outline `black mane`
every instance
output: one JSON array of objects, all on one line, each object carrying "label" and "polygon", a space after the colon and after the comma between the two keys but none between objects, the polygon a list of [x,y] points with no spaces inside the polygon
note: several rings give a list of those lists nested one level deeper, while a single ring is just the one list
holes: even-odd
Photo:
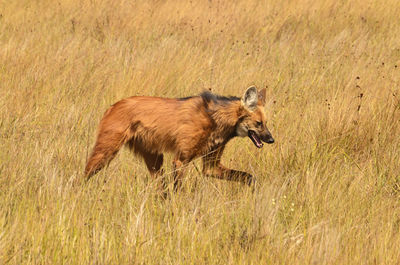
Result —
[{"label": "black mane", "polygon": [[200,96],[206,103],[208,103],[212,101],[214,103],[221,103],[219,104],[231,103],[229,102],[240,100],[240,98],[239,97],[231,96],[227,97],[214,94],[208,91],[205,91],[201,93]]},{"label": "black mane", "polygon": [[196,97],[200,97],[201,98],[203,102],[205,107],[208,108],[209,104],[211,103],[219,105],[226,105],[232,102],[240,100],[240,98],[238,97],[232,96],[228,96],[228,97],[215,94],[214,94],[209,91],[205,91],[200,94],[201,95],[195,96],[191,96],[180,98],[177,99],[180,101],[184,101],[189,100]]}]

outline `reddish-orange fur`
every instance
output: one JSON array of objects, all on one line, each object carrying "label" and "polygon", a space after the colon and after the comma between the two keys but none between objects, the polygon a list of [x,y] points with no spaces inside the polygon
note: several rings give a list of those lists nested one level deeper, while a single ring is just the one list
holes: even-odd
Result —
[{"label": "reddish-orange fur", "polygon": [[[226,143],[236,135],[236,129],[239,121],[245,117],[252,119],[265,119],[264,114],[259,110],[252,112],[243,107],[239,98],[220,98],[210,93],[205,96],[199,96],[183,99],[172,99],[156,97],[147,97],[143,96],[126,98],[112,105],[105,113],[99,125],[97,140],[86,167],[85,174],[88,179],[111,161],[122,146],[127,145],[137,154],[143,157],[148,169],[153,176],[160,173],[164,152],[171,152],[175,154],[174,164],[175,168],[175,188],[179,185],[182,174],[182,167],[197,157],[203,156],[203,171],[206,175],[248,183],[252,182],[252,176],[248,173],[227,169],[220,164],[220,159]],[[259,99],[259,105],[263,105],[263,101]]]}]

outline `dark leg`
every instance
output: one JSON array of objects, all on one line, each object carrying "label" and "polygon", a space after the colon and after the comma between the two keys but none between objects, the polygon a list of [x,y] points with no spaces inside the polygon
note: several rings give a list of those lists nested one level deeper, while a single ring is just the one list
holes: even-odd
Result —
[{"label": "dark leg", "polygon": [[177,158],[175,158],[173,163],[174,167],[174,189],[175,193],[178,189],[180,189],[182,185],[182,180],[184,172],[186,168],[186,167],[190,161],[189,159]]},{"label": "dark leg", "polygon": [[162,170],[161,169],[163,162],[163,154],[158,154],[146,153],[142,154],[142,155],[145,161],[147,167],[152,177],[156,177],[157,175],[162,174]]},{"label": "dark leg", "polygon": [[163,175],[163,170],[161,169],[163,162],[163,154],[144,153],[140,153],[143,157],[147,167],[153,180],[159,183],[158,185],[160,190],[165,190],[166,188],[165,182],[163,178],[159,179],[157,178]]},{"label": "dark leg", "polygon": [[227,168],[223,166],[220,162],[223,150],[223,147],[219,149],[206,155],[203,159],[203,174],[210,177],[214,177],[220,179],[241,182],[245,184],[249,185],[253,184],[254,180],[253,176],[247,172],[239,171]]}]

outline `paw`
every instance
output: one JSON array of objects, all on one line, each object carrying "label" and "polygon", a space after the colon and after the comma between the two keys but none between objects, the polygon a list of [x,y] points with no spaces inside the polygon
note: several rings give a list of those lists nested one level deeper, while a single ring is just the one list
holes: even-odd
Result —
[{"label": "paw", "polygon": [[249,186],[255,187],[256,183],[256,178],[250,174],[249,175],[248,173],[247,178],[246,184]]}]

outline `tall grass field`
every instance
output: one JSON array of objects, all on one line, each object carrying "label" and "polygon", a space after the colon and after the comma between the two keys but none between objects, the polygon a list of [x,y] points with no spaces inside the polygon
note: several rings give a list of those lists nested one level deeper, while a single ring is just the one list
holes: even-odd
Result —
[{"label": "tall grass field", "polygon": [[[400,264],[400,4],[397,0],[379,1],[358,0],[294,1],[251,0],[226,1],[62,0],[2,0],[0,4],[0,264],[296,264]],[[249,138],[236,138],[229,142],[223,157],[223,164],[228,167],[249,172],[258,179],[254,190],[242,184],[204,177],[201,173],[201,159],[196,160],[187,167],[182,190],[162,199],[142,160],[125,149],[121,150],[113,161],[86,184],[74,185],[74,181],[83,177],[84,166],[94,144],[98,124],[106,109],[120,99],[136,95],[183,97],[195,95],[207,90],[223,95],[241,96],[249,85],[267,89],[267,124],[276,142],[257,150]],[[170,181],[173,174],[172,155],[167,155],[164,164],[164,177]]]}]

